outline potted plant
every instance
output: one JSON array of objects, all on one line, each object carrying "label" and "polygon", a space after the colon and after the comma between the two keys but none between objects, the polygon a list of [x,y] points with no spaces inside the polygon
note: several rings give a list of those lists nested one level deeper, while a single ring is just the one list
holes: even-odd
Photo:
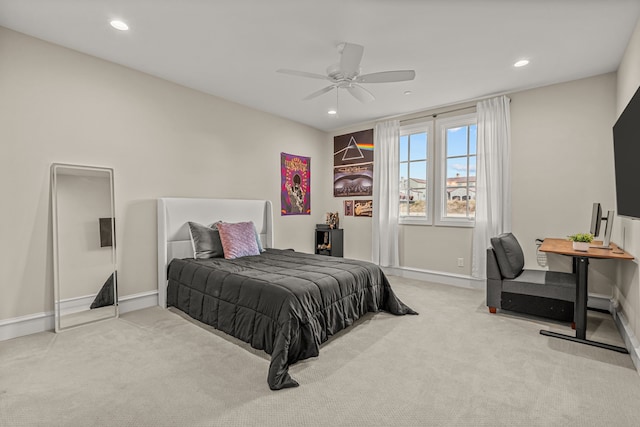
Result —
[{"label": "potted plant", "polygon": [[591,233],[579,233],[568,236],[569,240],[573,241],[573,249],[577,251],[582,251],[586,252],[589,248],[592,241],[594,237]]}]

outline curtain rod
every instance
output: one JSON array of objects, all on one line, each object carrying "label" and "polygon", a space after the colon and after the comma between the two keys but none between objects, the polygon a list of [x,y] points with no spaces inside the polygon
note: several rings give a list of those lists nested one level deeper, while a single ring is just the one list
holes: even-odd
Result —
[{"label": "curtain rod", "polygon": [[[475,108],[477,104],[475,104],[465,107],[461,107],[435,113],[403,119],[398,121],[401,123],[429,117],[435,118],[439,115],[444,114]],[[461,102],[458,104],[463,104],[469,102],[475,102],[505,95],[506,94],[498,94],[488,97],[483,97]],[[437,106],[431,110],[437,110],[438,108]],[[511,102],[511,98],[508,98],[510,104]],[[440,108],[446,108],[445,106]]]},{"label": "curtain rod", "polygon": [[469,109],[476,108],[476,105],[470,105],[472,106],[463,107],[435,113],[426,115],[409,118],[402,120],[398,121],[401,123],[409,121],[411,121],[428,117],[432,117],[435,118],[439,115],[444,114],[460,111]]}]

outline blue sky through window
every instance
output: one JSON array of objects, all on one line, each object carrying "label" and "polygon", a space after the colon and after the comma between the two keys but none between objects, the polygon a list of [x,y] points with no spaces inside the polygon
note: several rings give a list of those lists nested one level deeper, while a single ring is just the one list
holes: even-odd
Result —
[{"label": "blue sky through window", "polygon": [[[455,158],[448,158],[446,163],[447,169],[446,177],[465,176],[476,176],[476,160],[475,156],[477,148],[477,125],[473,125],[456,127],[447,129],[447,157],[453,157]],[[416,160],[423,160],[427,158],[427,133],[417,133],[415,134],[400,136],[400,162],[412,161],[410,173],[412,178],[426,179],[427,162],[412,163]],[[454,157],[454,156],[467,156],[467,133],[469,138],[469,154],[473,156],[469,160],[469,170],[467,170],[467,161],[466,157]],[[401,167],[400,176],[406,178],[409,170],[405,167]]]},{"label": "blue sky through window", "polygon": [[411,161],[409,171],[401,164],[400,177],[403,178],[407,178],[409,172],[411,178],[426,180],[427,160],[427,133],[417,133],[415,134],[400,136],[400,161],[403,162]]},{"label": "blue sky through window", "polygon": [[[476,176],[476,164],[475,157],[469,158],[469,164],[467,170],[467,154],[472,155],[476,154],[477,125],[470,125],[451,128],[447,129],[447,178],[459,176]],[[470,148],[467,153],[467,146]],[[465,156],[463,157],[454,157],[456,156]]]}]

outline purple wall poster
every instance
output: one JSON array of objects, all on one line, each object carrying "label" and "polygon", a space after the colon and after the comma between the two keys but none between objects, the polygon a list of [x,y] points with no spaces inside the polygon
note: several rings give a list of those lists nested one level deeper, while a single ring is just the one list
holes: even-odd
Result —
[{"label": "purple wall poster", "polygon": [[310,158],[285,153],[281,153],[281,215],[310,215]]}]

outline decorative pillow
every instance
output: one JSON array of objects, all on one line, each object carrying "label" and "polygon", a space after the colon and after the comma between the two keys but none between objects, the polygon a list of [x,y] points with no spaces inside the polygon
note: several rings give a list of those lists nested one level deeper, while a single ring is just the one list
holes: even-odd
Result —
[{"label": "decorative pillow", "polygon": [[258,248],[258,249],[260,253],[265,252],[265,248],[264,250],[258,231],[257,230],[254,223],[254,228],[256,241]]},{"label": "decorative pillow", "polygon": [[219,223],[217,226],[222,244],[225,259],[231,259],[260,254],[256,239],[256,231],[253,222],[249,222],[231,223]]},{"label": "decorative pillow", "polygon": [[503,233],[496,237],[491,238],[491,244],[495,252],[497,261],[502,275],[503,276],[508,279],[513,279],[522,273],[524,266],[524,255],[520,245],[515,237],[512,233]]},{"label": "decorative pillow", "polygon": [[[260,236],[255,225],[256,224],[252,224],[254,225],[255,236],[258,249],[260,253],[265,252],[265,248],[264,250],[260,237]],[[218,221],[214,223],[210,226],[215,230],[217,230],[217,225],[221,223],[222,223],[222,221]]]},{"label": "decorative pillow", "polygon": [[194,222],[188,222],[192,245],[195,259],[219,258],[224,256],[223,247],[218,230],[214,228],[205,226]]}]

